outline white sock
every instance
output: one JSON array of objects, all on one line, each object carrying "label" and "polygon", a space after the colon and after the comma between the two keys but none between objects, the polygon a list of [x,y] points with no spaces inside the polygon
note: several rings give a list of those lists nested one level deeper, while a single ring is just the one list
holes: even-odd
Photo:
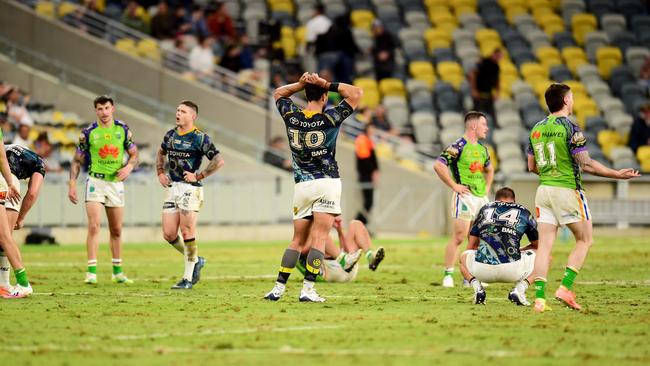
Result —
[{"label": "white sock", "polygon": [[190,260],[188,257],[187,245],[185,248],[184,260],[185,259],[184,273],[183,278],[189,280],[187,281],[192,281],[193,279],[193,273],[195,265],[198,261],[198,256],[195,257],[194,260]]},{"label": "white sock", "polygon": [[473,278],[472,280],[471,278],[470,284],[474,289],[476,293],[477,293],[483,290],[483,288],[481,282],[475,278]]},{"label": "white sock", "polygon": [[309,290],[313,289],[314,285],[314,282],[306,280],[303,280],[303,290]]},{"label": "white sock", "polygon": [[0,287],[10,287],[10,274],[11,266],[9,261],[7,257],[6,257],[4,253],[0,254]]},{"label": "white sock", "polygon": [[515,288],[519,294],[525,294],[526,291],[529,286],[529,285],[528,281],[524,279],[524,280],[519,281],[516,285]]}]

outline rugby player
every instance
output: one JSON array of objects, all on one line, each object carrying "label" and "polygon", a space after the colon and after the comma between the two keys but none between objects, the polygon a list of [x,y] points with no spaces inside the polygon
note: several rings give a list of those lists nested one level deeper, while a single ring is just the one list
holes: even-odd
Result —
[{"label": "rugby player", "polygon": [[[503,282],[516,284],[509,294],[508,299],[518,305],[530,305],[525,296],[525,292],[529,285],[528,278],[532,273],[535,259],[535,252],[538,242],[538,234],[534,217],[525,207],[515,203],[515,193],[510,187],[503,187],[496,192],[495,201],[483,206],[479,211],[470,232],[467,250],[461,254],[460,261],[461,273],[474,289],[475,293],[474,302],[478,304],[485,304],[486,294],[481,282],[490,283]],[[528,237],[530,245],[524,248],[520,248],[520,242],[524,234]]]},{"label": "rugby player", "polygon": [[592,243],[592,222],[588,204],[582,185],[581,171],[598,176],[620,179],[629,179],[640,176],[639,172],[633,169],[613,170],[591,158],[586,147],[586,139],[579,127],[568,118],[573,109],[573,96],[569,86],[562,84],[553,84],[545,91],[545,100],[551,114],[535,125],[529,134],[528,161],[528,170],[539,175],[540,181],[535,198],[539,235],[539,245],[535,262],[534,278],[536,299],[533,307],[536,312],[543,312],[551,309],[546,303],[545,285],[549,267],[549,260],[559,225],[565,225],[570,229],[576,241],[575,247],[569,256],[561,284],[555,293],[556,298],[571,309],[581,310],[581,306],[576,301],[576,296],[573,290],[574,281],[585,260]]},{"label": "rugby player", "polygon": [[[299,258],[301,250],[308,242],[311,246],[306,261],[306,272],[299,300],[305,302],[325,302],[324,298],[318,295],[314,288],[314,283],[320,271],[324,256],[324,251],[335,216],[341,213],[340,203],[341,185],[337,163],[335,159],[336,141],[341,125],[346,118],[350,116],[358,105],[363,92],[360,88],[344,83],[329,82],[315,74],[304,73],[298,82],[283,86],[275,90],[274,97],[278,109],[284,121],[292,154],[295,185],[293,203],[294,234],[291,242],[282,257],[280,269],[275,286],[264,298],[277,302],[283,295],[287,281]],[[308,103],[306,109],[300,109],[289,97],[304,89]],[[328,91],[339,93],[344,100],[332,108],[324,109],[328,99]]]},{"label": "rugby player", "polygon": [[[184,255],[185,262],[184,273],[181,279],[172,289],[191,289],[200,279],[200,272],[205,264],[205,259],[199,256],[196,241],[196,226],[198,218],[198,213],[203,203],[203,191],[202,180],[213,174],[224,165],[224,160],[208,135],[197,128],[194,124],[198,115],[198,107],[193,101],[182,101],[176,109],[176,127],[168,131],[164,137],[157,154],[156,165],[159,183],[165,188],[165,197],[163,205],[162,221],[163,237],[178,251]],[[204,156],[210,161],[205,169],[199,172],[202,160]],[[167,173],[165,171],[165,160],[169,161]],[[179,228],[183,238],[182,243],[178,233]]]},{"label": "rugby player", "polygon": [[[131,132],[126,123],[114,119],[115,108],[113,99],[107,96],[99,96],[93,102],[97,120],[81,132],[76,153],[71,166],[68,197],[73,204],[77,204],[77,180],[83,164],[88,164],[88,175],[86,179],[85,204],[88,221],[87,243],[87,268],[85,284],[97,284],[97,255],[99,244],[100,221],[102,206],[104,207],[108,221],[110,237],[109,241],[112,255],[112,281],[116,283],[129,284],[134,283],[123,273],[121,256],[122,246],[121,236],[125,202],[124,181],[138,164],[138,151]],[[129,155],[128,160],[125,165],[123,160],[125,152]]]},{"label": "rugby player", "polygon": [[487,138],[488,129],[486,115],[480,112],[470,111],[465,116],[465,134],[442,152],[434,166],[436,173],[443,182],[452,189],[452,206],[453,232],[445,251],[445,266],[442,284],[445,287],[454,287],[453,273],[457,250],[467,236],[472,222],[482,206],[488,202],[487,195],[491,188],[494,176],[494,169],[490,162],[490,158],[487,148],[478,140]]},{"label": "rugby player", "polygon": [[[45,167],[41,158],[35,153],[29,149],[20,145],[6,145],[6,154],[12,175],[12,182],[16,188],[20,191],[20,180],[29,179],[28,189],[23,200],[15,203],[7,200],[4,205],[6,209],[9,229],[11,231],[22,228],[27,214],[36,201],[38,197],[45,175]],[[0,249],[0,288],[10,288],[9,277],[9,263],[4,253]]]}]

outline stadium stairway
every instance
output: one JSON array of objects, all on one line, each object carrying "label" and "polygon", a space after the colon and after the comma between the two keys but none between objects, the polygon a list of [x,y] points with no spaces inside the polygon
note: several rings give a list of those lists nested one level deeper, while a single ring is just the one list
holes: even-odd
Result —
[{"label": "stadium stairway", "polygon": [[[265,131],[266,111],[262,108],[222,92],[188,80],[151,62],[122,53],[102,41],[80,33],[65,25],[36,14],[30,8],[5,0],[0,0],[0,33],[18,46],[45,54],[51,59],[152,99],[165,106],[174,107],[182,99],[193,99],[201,108],[201,118],[219,123],[204,127],[217,133],[216,141],[223,146],[229,147],[259,159],[253,152],[243,150],[234,142],[227,138],[219,139],[219,128],[223,128],[265,147],[266,135],[284,135],[283,124],[273,109],[271,131]],[[437,235],[447,232],[447,208],[450,204],[448,192],[432,174],[423,172],[392,160],[381,160],[382,177],[374,209],[374,231],[422,233]],[[339,141],[337,155],[344,184],[343,201],[343,213],[349,217],[354,216],[360,204],[360,194],[356,186],[356,175],[353,143],[347,141]],[[121,102],[136,110],[140,109],[137,103]],[[91,90],[98,94],[103,91]]]}]

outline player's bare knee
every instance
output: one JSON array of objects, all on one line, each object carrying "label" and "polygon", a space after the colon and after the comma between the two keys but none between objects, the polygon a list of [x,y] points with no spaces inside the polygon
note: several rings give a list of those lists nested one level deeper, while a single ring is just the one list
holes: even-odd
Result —
[{"label": "player's bare knee", "polygon": [[171,242],[175,240],[178,236],[178,231],[174,232],[170,230],[163,230],[163,236],[166,241]]},{"label": "player's bare knee", "polygon": [[88,228],[88,233],[92,235],[94,235],[99,234],[100,230],[100,222],[98,221],[89,221],[87,226]]},{"label": "player's bare knee", "polygon": [[122,228],[123,227],[115,225],[117,226],[109,226],[109,231],[111,239],[112,238],[120,238],[122,234]]}]

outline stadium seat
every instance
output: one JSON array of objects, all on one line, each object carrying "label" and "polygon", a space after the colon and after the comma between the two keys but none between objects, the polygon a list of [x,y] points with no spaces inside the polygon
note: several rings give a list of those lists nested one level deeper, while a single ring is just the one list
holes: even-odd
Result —
[{"label": "stadium seat", "polygon": [[650,145],[645,145],[647,146],[642,146],[637,149],[636,156],[639,161],[642,162],[650,161]]},{"label": "stadium seat", "polygon": [[64,17],[68,14],[73,12],[77,9],[78,5],[67,1],[64,1],[59,4],[57,11],[57,16],[60,18]]},{"label": "stadium seat", "polygon": [[563,31],[565,32],[558,32],[556,33],[552,36],[554,45],[559,49],[563,49],[567,47],[572,47],[577,46],[577,44],[574,39],[571,33],[569,32]]},{"label": "stadium seat", "polygon": [[584,13],[586,10],[586,6],[583,0],[562,0],[561,11],[564,21],[567,26],[571,26],[571,20],[573,16],[578,13]]},{"label": "stadium seat", "polygon": [[650,34],[650,15],[642,14],[638,14],[633,16],[631,20],[631,29],[636,33],[638,38],[641,38],[642,35]]},{"label": "stadium seat", "polygon": [[616,47],[602,47],[597,50],[597,57],[598,69],[601,76],[602,77],[607,80],[609,78],[612,68],[621,64],[623,56],[620,49]]},{"label": "stadium seat", "polygon": [[543,47],[536,50],[536,55],[540,62],[545,68],[550,69],[551,66],[561,65],[563,64],[562,59],[560,53],[556,48],[552,47]]},{"label": "stadium seat", "polygon": [[546,80],[549,76],[548,69],[542,65],[538,63],[526,63],[520,66],[520,71],[522,75],[526,81],[531,82],[537,80]]},{"label": "stadium seat", "polygon": [[131,38],[123,38],[118,40],[117,40],[115,44],[116,49],[126,53],[135,57],[139,57],[135,41]]},{"label": "stadium seat", "polygon": [[46,17],[53,18],[55,17],[55,6],[54,2],[46,0],[41,0],[36,3],[35,9],[36,13]]},{"label": "stadium seat", "polygon": [[361,10],[353,10],[350,14],[350,20],[354,28],[361,28],[370,30],[375,17],[372,11],[360,9]]},{"label": "stadium seat", "polygon": [[650,50],[644,47],[631,47],[626,50],[625,55],[626,62],[632,71],[635,77],[640,77],[640,71],[647,58],[650,57]]},{"label": "stadium seat", "polygon": [[365,78],[358,78],[353,81],[353,85],[360,87],[364,92],[360,104],[374,109],[380,102],[380,97],[379,88],[377,83],[375,79]]},{"label": "stadium seat", "polygon": [[158,43],[154,40],[149,38],[150,39],[143,39],[137,42],[137,53],[141,56],[152,60],[160,63],[161,57],[160,51],[158,47]]},{"label": "stadium seat", "polygon": [[429,52],[437,48],[449,48],[451,45],[451,38],[449,33],[443,29],[431,28],[426,30],[424,34],[424,38],[426,41]]},{"label": "stadium seat", "polygon": [[617,33],[627,31],[627,26],[625,18],[623,15],[614,13],[609,13],[603,15],[600,22],[601,24],[601,28],[606,32],[611,40]]},{"label": "stadium seat", "polygon": [[447,111],[460,112],[463,110],[459,94],[454,87],[450,84],[444,81],[436,82],[434,89],[434,93],[436,98],[436,106],[438,111],[443,112]]},{"label": "stadium seat", "polygon": [[429,61],[414,61],[409,64],[409,72],[413,79],[420,80],[426,83],[430,87],[432,87],[436,81],[436,77],[433,66]]},{"label": "stadium seat", "polygon": [[606,33],[601,31],[594,31],[589,33],[585,37],[585,47],[588,58],[592,63],[597,63],[597,50],[602,47],[609,45],[609,39]]},{"label": "stadium seat", "polygon": [[434,114],[427,112],[416,112],[411,115],[410,120],[411,126],[412,124],[414,128],[414,132],[416,139],[418,143],[433,143],[437,141],[439,132],[436,122]]},{"label": "stadium seat", "polygon": [[640,14],[647,14],[648,10],[648,6],[646,1],[645,3],[640,0],[617,0],[617,10],[625,16],[627,21],[630,22],[636,16]]},{"label": "stadium seat", "polygon": [[441,79],[450,83],[454,88],[459,89],[461,84],[465,79],[465,76],[461,65],[455,62],[445,61],[447,62],[441,62],[437,64],[437,72]]},{"label": "stadium seat", "polygon": [[539,17],[538,23],[549,37],[553,37],[557,33],[565,31],[565,26],[563,20],[557,14],[553,13],[542,13]]},{"label": "stadium seat", "polygon": [[379,90],[382,96],[386,97],[387,96],[398,96],[403,98],[406,97],[406,91],[405,86],[402,80],[395,78],[386,78],[379,81]]},{"label": "stadium seat", "polygon": [[578,47],[564,47],[561,52],[563,58],[567,66],[575,76],[579,67],[587,63],[588,63],[587,56],[583,49]]},{"label": "stadium seat", "polygon": [[573,75],[569,69],[566,66],[562,64],[563,65],[556,65],[550,68],[550,75],[551,79],[555,81],[560,83],[573,79]]},{"label": "stadium seat", "polygon": [[573,35],[578,45],[585,45],[585,40],[586,34],[591,32],[597,29],[597,22],[596,18],[593,14],[585,13],[578,13],[573,16],[571,23],[572,27]]}]

